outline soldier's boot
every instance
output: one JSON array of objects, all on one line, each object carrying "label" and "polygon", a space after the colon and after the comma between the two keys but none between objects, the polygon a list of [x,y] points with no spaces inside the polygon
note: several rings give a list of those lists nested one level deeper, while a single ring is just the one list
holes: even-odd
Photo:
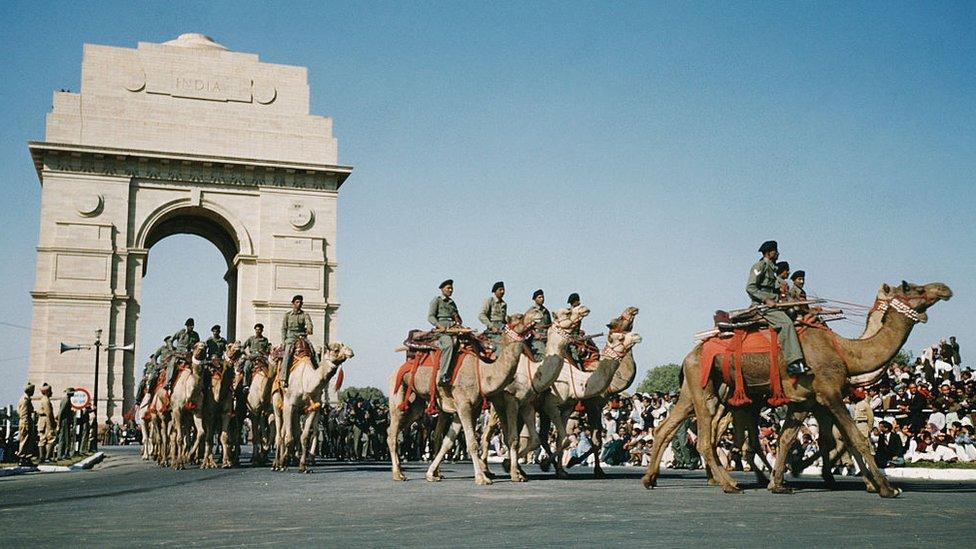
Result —
[{"label": "soldier's boot", "polygon": [[805,364],[802,359],[794,362],[788,365],[786,370],[789,375],[801,375],[809,372],[811,370]]},{"label": "soldier's boot", "polygon": [[438,385],[442,387],[449,387],[451,382],[451,376],[450,367],[451,357],[449,353],[442,352],[442,354],[438,371]]}]

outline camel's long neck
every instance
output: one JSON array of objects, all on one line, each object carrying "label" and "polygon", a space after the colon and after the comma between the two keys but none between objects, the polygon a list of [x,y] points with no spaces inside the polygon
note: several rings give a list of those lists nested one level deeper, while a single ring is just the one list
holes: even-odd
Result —
[{"label": "camel's long neck", "polygon": [[534,374],[535,378],[532,382],[533,386],[540,389],[550,387],[558,377],[563,366],[563,358],[570,343],[570,339],[560,334],[554,330],[550,329],[547,341],[545,356],[538,369]]},{"label": "camel's long neck", "polygon": [[882,310],[875,308],[868,315],[866,325],[864,330],[858,338],[862,340],[870,338],[879,332],[883,326],[883,318],[885,313]]},{"label": "camel's long neck", "polygon": [[503,344],[501,353],[493,363],[480,363],[481,390],[486,394],[494,393],[502,389],[514,380],[520,356],[522,355],[523,344],[522,340],[512,340],[506,338]]},{"label": "camel's long neck", "polygon": [[632,351],[628,351],[624,357],[620,362],[619,367],[613,376],[607,391],[609,393],[619,393],[627,389],[633,382],[636,376],[636,365],[633,356]]},{"label": "camel's long neck", "polygon": [[874,372],[886,366],[902,347],[915,324],[904,315],[889,309],[884,316],[881,329],[875,334],[865,339],[851,340],[837,337],[838,343],[844,353],[849,377]]},{"label": "camel's long neck", "polygon": [[585,392],[587,396],[594,396],[605,392],[609,387],[615,375],[621,364],[621,360],[609,358],[605,356],[600,357],[597,367],[586,381]]}]

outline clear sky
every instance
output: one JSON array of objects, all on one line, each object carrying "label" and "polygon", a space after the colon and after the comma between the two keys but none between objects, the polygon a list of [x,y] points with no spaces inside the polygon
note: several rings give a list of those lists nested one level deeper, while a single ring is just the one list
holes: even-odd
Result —
[{"label": "clear sky", "polygon": [[[745,306],[744,282],[763,239],[778,239],[783,259],[807,272],[808,288],[822,296],[868,304],[882,281],[946,282],[957,297],[932,309],[930,323],[916,329],[908,345],[915,351],[945,335],[959,336],[964,362],[976,357],[974,322],[976,123],[976,3],[952,3],[540,3],[274,2],[56,3],[7,1],[0,4],[0,177],[6,197],[0,204],[0,279],[5,297],[0,329],[0,403],[14,402],[25,379],[40,191],[25,141],[42,139],[53,90],[78,88],[83,43],[135,47],[138,41],[163,42],[185,32],[201,32],[234,50],[258,53],[263,61],[308,66],[314,114],[333,117],[341,163],[357,167],[340,192],[337,337],[358,353],[347,369],[346,384],[385,386],[400,357],[392,352],[410,328],[424,326],[427,306],[442,278],[453,277],[461,313],[470,324],[495,279],[507,282],[510,311],[527,309],[533,289],[544,288],[554,310],[577,290],[594,313],[584,327],[594,332],[629,304],[642,308],[635,328],[646,338],[635,353],[640,370],[681,359],[692,346],[692,334],[709,326],[714,309]],[[222,261],[214,246],[196,237],[174,236],[153,247],[144,292],[141,356],[192,314],[204,329],[226,317]]]}]

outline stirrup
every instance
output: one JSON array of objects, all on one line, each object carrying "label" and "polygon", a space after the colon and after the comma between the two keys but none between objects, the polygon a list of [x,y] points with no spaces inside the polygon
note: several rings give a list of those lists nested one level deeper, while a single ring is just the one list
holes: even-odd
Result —
[{"label": "stirrup", "polygon": [[810,370],[804,363],[802,360],[799,360],[794,362],[787,366],[787,374],[792,375],[801,375],[809,372]]}]

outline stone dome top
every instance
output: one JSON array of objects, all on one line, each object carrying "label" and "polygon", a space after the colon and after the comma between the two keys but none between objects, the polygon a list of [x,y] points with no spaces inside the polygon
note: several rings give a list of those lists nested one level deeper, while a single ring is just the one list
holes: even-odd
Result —
[{"label": "stone dome top", "polygon": [[164,45],[188,48],[203,49],[207,49],[228,50],[228,48],[216,42],[210,37],[200,33],[184,33],[175,39],[162,43]]}]

